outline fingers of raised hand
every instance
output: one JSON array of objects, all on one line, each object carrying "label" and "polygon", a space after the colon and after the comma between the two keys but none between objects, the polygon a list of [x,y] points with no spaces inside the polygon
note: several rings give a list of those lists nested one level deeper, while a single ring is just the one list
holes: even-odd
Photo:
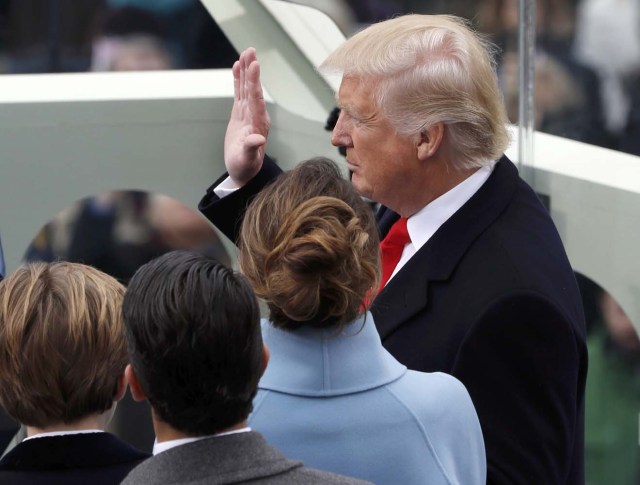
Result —
[{"label": "fingers of raised hand", "polygon": [[[264,98],[260,78],[260,68],[259,64],[256,60],[248,66],[246,74],[246,88],[248,97],[248,101],[254,105],[257,104],[263,104]],[[258,108],[258,105],[253,107]]]},{"label": "fingers of raised hand", "polygon": [[239,77],[239,99],[244,100],[246,96],[246,70],[245,55],[244,51],[241,55],[239,62],[240,62]]},{"label": "fingers of raised hand", "polygon": [[236,69],[234,63],[234,82],[237,78],[238,83],[237,98],[241,100],[245,99],[252,94],[251,93],[247,84],[248,70],[253,63],[257,64],[257,58],[254,48],[251,47],[242,52],[238,61],[238,68]]},{"label": "fingers of raised hand", "polygon": [[239,61],[235,61],[232,68],[233,75],[234,81],[234,96],[235,100],[239,100],[240,98],[240,63]]}]

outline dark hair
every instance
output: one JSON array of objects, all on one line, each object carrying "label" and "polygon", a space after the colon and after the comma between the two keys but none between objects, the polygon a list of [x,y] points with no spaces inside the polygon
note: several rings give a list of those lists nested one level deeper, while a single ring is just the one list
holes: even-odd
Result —
[{"label": "dark hair", "polygon": [[292,170],[282,175],[256,197],[246,211],[240,237],[240,265],[243,272],[251,282],[258,296],[267,302],[272,323],[281,328],[294,329],[303,325],[316,327],[341,326],[355,319],[373,296],[379,281],[379,239],[372,210],[341,174],[336,164],[328,159],[319,157],[302,163]]},{"label": "dark hair", "polygon": [[136,35],[145,35],[159,39],[166,39],[166,27],[160,17],[146,9],[130,6],[119,7],[107,11],[101,26],[101,35],[105,37],[128,37]]},{"label": "dark hair", "polygon": [[130,281],[123,305],[123,312],[131,364],[151,405],[159,418],[178,430],[191,435],[207,435],[222,431],[246,419],[251,410],[262,368],[262,342],[258,304],[252,289],[245,278],[209,257],[186,251],[172,251],[142,266]]}]

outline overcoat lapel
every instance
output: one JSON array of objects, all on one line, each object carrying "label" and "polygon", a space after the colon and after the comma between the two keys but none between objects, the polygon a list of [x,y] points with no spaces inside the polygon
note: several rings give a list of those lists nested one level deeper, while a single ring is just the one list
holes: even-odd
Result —
[{"label": "overcoat lapel", "polygon": [[[383,340],[401,325],[426,308],[428,304],[429,284],[435,281],[444,281],[449,279],[459,262],[475,241],[484,231],[505,209],[513,197],[518,184],[517,168],[504,156],[497,164],[489,178],[472,198],[441,226],[429,240],[388,283],[375,299],[371,307],[380,335]],[[380,234],[385,234],[398,216],[387,208],[379,213]]]}]

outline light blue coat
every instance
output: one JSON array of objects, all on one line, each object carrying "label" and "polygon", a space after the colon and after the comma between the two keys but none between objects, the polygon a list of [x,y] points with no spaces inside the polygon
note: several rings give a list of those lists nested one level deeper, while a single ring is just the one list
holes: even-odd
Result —
[{"label": "light blue coat", "polygon": [[398,362],[383,348],[371,314],[367,314],[365,324],[363,317],[352,323],[338,336],[334,330],[317,330],[305,328],[292,332],[280,330],[263,321],[263,337],[271,352],[271,360],[260,382],[249,425],[264,435],[269,443],[280,449],[287,457],[299,459],[309,466],[368,480],[377,484],[445,484],[484,485],[486,481],[486,460],[482,433],[475,410],[466,389],[457,379],[442,373],[422,373],[409,370]]}]

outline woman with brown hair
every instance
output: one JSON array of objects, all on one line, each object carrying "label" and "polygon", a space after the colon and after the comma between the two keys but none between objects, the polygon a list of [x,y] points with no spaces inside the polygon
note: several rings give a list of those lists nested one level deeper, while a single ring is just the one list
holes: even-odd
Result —
[{"label": "woman with brown hair", "polygon": [[365,479],[378,484],[453,484],[485,484],[486,462],[482,435],[475,410],[466,389],[453,377],[440,373],[421,373],[409,370],[398,362],[383,348],[372,317],[365,309],[379,283],[379,240],[372,211],[330,160],[318,158],[307,161],[280,177],[258,195],[246,211],[240,235],[240,266],[270,310],[269,320],[263,322],[263,338],[271,350],[271,360],[261,381],[249,424],[286,454],[315,467]]}]

